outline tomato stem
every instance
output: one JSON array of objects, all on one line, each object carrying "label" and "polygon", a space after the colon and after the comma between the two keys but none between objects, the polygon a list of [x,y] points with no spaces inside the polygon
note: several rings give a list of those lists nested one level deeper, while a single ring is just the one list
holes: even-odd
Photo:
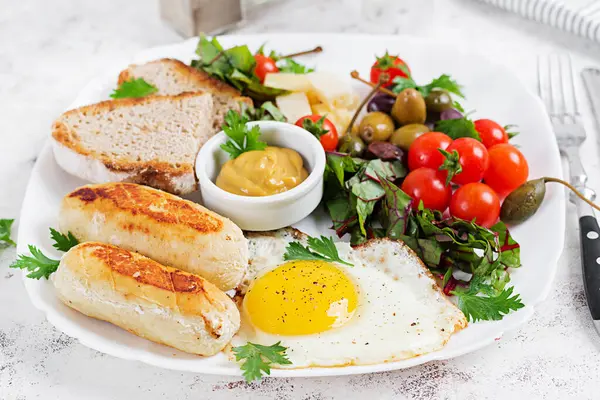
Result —
[{"label": "tomato stem", "polygon": [[318,46],[313,49],[290,54],[279,57],[282,58],[291,58],[304,55],[315,53],[319,53],[323,51],[323,48],[320,46]]},{"label": "tomato stem", "polygon": [[595,209],[599,211],[600,211],[600,206],[597,205],[587,198],[572,185],[569,183],[563,180],[557,178],[549,177],[544,177],[542,178],[545,183],[548,182],[560,183],[570,189],[575,195]]},{"label": "tomato stem", "polygon": [[[355,79],[372,87],[375,87],[376,85],[360,77],[359,73],[355,70],[351,72],[351,77]],[[383,87],[379,87],[378,90],[383,93],[391,96],[395,98],[397,97],[397,94]]]},{"label": "tomato stem", "polygon": [[[346,130],[346,134],[350,135],[352,131],[352,128],[357,118],[361,111],[367,103],[380,88],[384,84],[386,80],[380,77],[380,80],[373,88],[368,95],[364,98],[359,106],[355,112]],[[352,71],[351,75],[352,75],[357,71]]]}]

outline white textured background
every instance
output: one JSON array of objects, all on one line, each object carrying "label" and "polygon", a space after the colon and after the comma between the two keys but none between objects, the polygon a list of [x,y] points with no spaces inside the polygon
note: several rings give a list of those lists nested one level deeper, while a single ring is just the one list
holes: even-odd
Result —
[{"label": "white textured background", "polygon": [[[581,277],[576,218],[573,206],[568,206],[566,245],[552,293],[528,324],[485,349],[447,362],[437,362],[403,371],[360,376],[318,379],[266,379],[260,384],[247,385],[238,379],[168,371],[110,357],[88,349],[52,328],[29,303],[20,279],[8,266],[15,256],[13,248],[0,253],[0,399],[58,399],[65,400],[96,399],[313,399],[494,399],[600,399],[600,341],[593,330],[585,301]],[[160,22],[155,1],[145,0],[0,0],[0,218],[17,217],[31,167],[48,134],[51,122],[71,101],[86,82],[108,65],[128,58],[140,49],[181,40],[174,32]],[[524,20],[470,0],[395,0],[403,4],[393,7],[397,23],[372,27],[364,18],[359,0],[300,0],[287,2],[255,16],[240,32],[276,32],[280,31],[409,33],[436,38],[452,38],[460,45],[476,49],[490,57],[498,58],[514,69],[527,85],[534,87],[536,55],[554,52],[571,52],[578,67],[600,64],[600,49],[597,45]],[[593,186],[600,189],[600,174],[596,143],[592,138],[582,153]],[[588,121],[588,134],[595,134],[593,125]]]}]

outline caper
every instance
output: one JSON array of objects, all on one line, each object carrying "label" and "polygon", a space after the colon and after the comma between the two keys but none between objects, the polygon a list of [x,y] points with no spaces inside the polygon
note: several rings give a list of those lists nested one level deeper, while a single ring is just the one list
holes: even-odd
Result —
[{"label": "caper", "polygon": [[340,138],[338,149],[339,152],[346,153],[353,157],[360,157],[364,152],[366,148],[366,144],[364,142],[360,137],[350,134],[346,134]]},{"label": "caper", "polygon": [[433,89],[428,95],[425,99],[426,106],[428,111],[438,112],[439,113],[448,109],[452,108],[453,103],[452,98],[448,91],[440,89]]},{"label": "caper", "polygon": [[397,129],[391,136],[389,141],[393,144],[403,149],[404,150],[408,150],[410,146],[416,138],[424,133],[432,131],[428,126],[421,124],[409,124]]},{"label": "caper", "polygon": [[542,203],[545,195],[545,180],[542,178],[526,182],[509,194],[504,201],[501,208],[500,219],[506,223],[515,225],[523,222],[532,216],[538,210]]},{"label": "caper", "polygon": [[374,141],[387,141],[393,132],[395,127],[393,119],[387,114],[377,111],[368,113],[361,121],[359,125],[359,135],[366,143],[370,143]]},{"label": "caper", "polygon": [[408,88],[399,93],[397,97],[391,112],[392,117],[401,125],[405,125],[414,123],[423,124],[426,118],[426,104],[421,93],[414,89]]}]

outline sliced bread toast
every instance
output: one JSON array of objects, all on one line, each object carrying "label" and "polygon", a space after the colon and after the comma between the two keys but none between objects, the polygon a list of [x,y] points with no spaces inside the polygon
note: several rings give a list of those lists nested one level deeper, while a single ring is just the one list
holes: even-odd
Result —
[{"label": "sliced bread toast", "polygon": [[181,93],[202,91],[211,93],[214,97],[214,117],[212,125],[215,133],[221,130],[225,114],[231,109],[239,111],[242,103],[252,107],[252,100],[241,95],[237,89],[217,79],[213,78],[208,74],[175,59],[163,58],[143,64],[131,65],[120,73],[118,79],[118,85],[127,80],[143,78],[147,82],[155,86],[158,90],[157,95],[176,95]]},{"label": "sliced bread toast", "polygon": [[209,94],[196,92],[164,96],[153,96],[137,99],[124,99],[105,101],[65,112],[54,122],[52,130],[52,141],[55,158],[60,166],[69,173],[91,182],[98,183],[124,181],[143,184],[177,194],[191,193],[197,189],[197,182],[194,171],[195,158],[199,149],[214,133],[212,128],[213,110],[213,97]]}]

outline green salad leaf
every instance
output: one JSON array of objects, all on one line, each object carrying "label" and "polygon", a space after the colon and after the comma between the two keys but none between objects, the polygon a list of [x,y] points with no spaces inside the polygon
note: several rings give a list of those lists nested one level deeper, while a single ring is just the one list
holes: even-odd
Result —
[{"label": "green salad leaf", "polygon": [[255,74],[254,70],[256,63],[254,56],[246,45],[232,47],[228,49],[224,49],[215,37],[209,40],[205,35],[201,35],[196,50],[199,59],[193,60],[191,66],[207,73],[213,77],[225,82],[233,86],[249,97],[258,102],[262,102],[272,100],[279,95],[288,94],[287,90],[269,87],[263,85]]},{"label": "green salad leaf", "polygon": [[[473,222],[446,216],[441,212],[424,208],[422,202],[415,210],[411,197],[401,190],[398,184],[407,172],[403,167],[392,162],[379,160],[362,160],[329,152],[327,159],[324,200],[325,207],[331,217],[336,234],[341,237],[349,233],[352,246],[360,244],[372,238],[385,237],[401,240],[415,252],[432,272],[441,279],[447,295],[451,291],[460,292],[461,299],[459,303],[470,319],[489,319],[501,317],[511,310],[517,309],[519,300],[511,290],[508,295],[503,291],[510,280],[509,269],[520,267],[520,247],[510,234],[505,224],[500,222],[488,229]],[[473,278],[462,282],[452,276],[453,272],[458,270],[469,273]]]},{"label": "green salad leaf", "polygon": [[270,101],[262,103],[259,107],[250,106],[242,101],[241,106],[241,115],[251,121],[270,120],[282,122],[287,122],[286,118],[280,110]]}]

